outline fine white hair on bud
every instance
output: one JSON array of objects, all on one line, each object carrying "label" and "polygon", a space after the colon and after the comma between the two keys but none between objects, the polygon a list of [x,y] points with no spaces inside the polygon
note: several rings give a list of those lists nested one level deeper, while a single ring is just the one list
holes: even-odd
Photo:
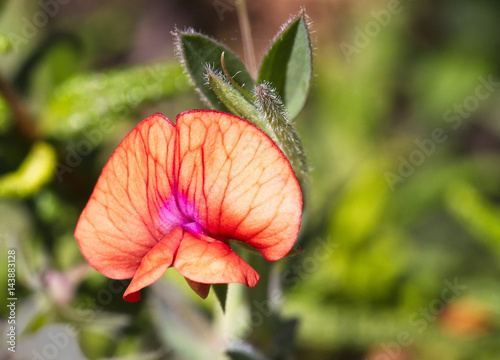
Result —
[{"label": "fine white hair on bud", "polygon": [[287,111],[280,98],[269,83],[265,82],[254,87],[255,105],[258,109],[266,118],[270,126],[277,143],[290,162],[295,173],[300,183],[302,184],[307,181],[308,169],[305,153],[298,134],[295,128],[289,119]]}]

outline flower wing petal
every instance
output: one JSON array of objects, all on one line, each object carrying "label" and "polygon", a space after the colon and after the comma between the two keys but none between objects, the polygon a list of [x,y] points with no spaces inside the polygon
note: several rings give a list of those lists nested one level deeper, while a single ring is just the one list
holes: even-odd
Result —
[{"label": "flower wing petal", "polygon": [[203,234],[196,234],[186,231],[177,251],[173,266],[179,273],[192,282],[204,284],[227,283],[243,283],[250,287],[255,286],[260,278],[257,272],[240,257],[224,242],[212,238]]},{"label": "flower wing petal", "polygon": [[141,263],[128,287],[125,292],[123,298],[128,301],[135,302],[139,300],[140,298],[139,290],[151,284],[160,278],[167,269],[167,268],[171,266],[180,243],[184,235],[184,230],[181,226],[177,226],[168,234],[163,237],[142,259]]},{"label": "flower wing petal", "polygon": [[242,241],[256,248],[269,260],[277,260],[286,255],[295,243],[299,231],[302,208],[302,196],[299,184],[287,159],[270,138],[253,125],[244,120],[232,115],[214,111],[194,110],[178,115],[176,123],[178,138],[175,170],[178,183],[177,188],[179,205],[184,213],[213,235]]},{"label": "flower wing petal", "polygon": [[144,255],[167,233],[179,222],[180,217],[172,191],[173,183],[173,164],[175,145],[175,127],[165,116],[157,114],[146,119],[138,125],[127,135],[114,152],[101,173],[91,197],[79,219],[75,232],[82,253],[91,265],[107,277],[120,279],[132,277],[139,266]]}]

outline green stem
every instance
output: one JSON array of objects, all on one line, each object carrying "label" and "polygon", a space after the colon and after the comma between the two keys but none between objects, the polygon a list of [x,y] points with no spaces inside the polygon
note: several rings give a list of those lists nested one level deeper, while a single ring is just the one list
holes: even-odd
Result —
[{"label": "green stem", "polygon": [[26,107],[18,95],[15,91],[1,75],[0,77],[0,95],[4,97],[13,114],[15,122],[15,125],[18,130],[24,137],[30,141],[36,141],[37,135],[34,129],[34,123],[31,118],[30,114],[26,111]]},{"label": "green stem", "polygon": [[239,21],[241,34],[242,38],[245,62],[251,75],[256,79],[257,73],[257,69],[255,57],[254,47],[252,38],[249,18],[245,0],[235,0],[236,9]]}]

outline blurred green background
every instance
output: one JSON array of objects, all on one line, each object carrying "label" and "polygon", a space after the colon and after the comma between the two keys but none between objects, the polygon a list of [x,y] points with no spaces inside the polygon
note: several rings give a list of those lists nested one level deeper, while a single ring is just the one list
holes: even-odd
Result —
[{"label": "blurred green background", "polygon": [[[296,247],[305,251],[300,255],[279,262],[277,279],[283,282],[282,315],[298,321],[296,338],[284,331],[282,342],[296,342],[290,359],[442,360],[497,359],[500,352],[500,55],[500,3],[493,0],[477,2],[462,0],[418,1],[276,0],[248,2],[257,55],[261,56],[282,23],[304,6],[312,21],[315,50],[314,75],[310,97],[296,124],[308,154],[311,176],[300,239]],[[214,328],[229,327],[234,320],[219,319],[213,294],[203,303],[172,270],[135,305],[121,300],[127,282],[109,280],[86,265],[73,235],[76,222],[108,157],[123,137],[142,119],[157,111],[173,119],[182,111],[203,106],[176,62],[171,33],[176,28],[193,27],[220,40],[241,55],[241,39],[234,4],[229,0],[152,1],[0,0],[0,193],[0,294],[7,294],[7,249],[17,249],[18,349],[15,359],[52,358],[78,359],[203,359],[221,343]],[[266,309],[254,316],[252,334],[258,334],[258,316],[265,316]],[[9,315],[2,296],[2,320]],[[2,356],[11,356],[2,345]]]}]

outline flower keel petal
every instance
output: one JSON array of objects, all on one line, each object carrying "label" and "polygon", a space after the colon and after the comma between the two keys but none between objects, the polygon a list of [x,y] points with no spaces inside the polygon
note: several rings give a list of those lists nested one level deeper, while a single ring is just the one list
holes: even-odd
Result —
[{"label": "flower keel petal", "polygon": [[255,286],[259,279],[258,273],[240,257],[227,245],[223,242],[212,238],[206,235],[192,234],[186,231],[177,252],[173,265],[176,270],[186,278],[194,282],[205,284],[226,283],[241,283],[251,287]]},{"label": "flower keel petal", "polygon": [[135,273],[133,278],[123,296],[126,301],[135,302],[140,299],[139,290],[151,284],[160,278],[164,273],[172,264],[176,253],[184,234],[184,230],[181,226],[177,226],[168,234],[163,237],[143,258],[139,267]]},{"label": "flower keel petal", "polygon": [[210,289],[211,285],[209,284],[205,284],[197,282],[194,281],[187,278],[185,278],[187,282],[191,289],[197,293],[202,299],[204,299],[208,296]]}]

